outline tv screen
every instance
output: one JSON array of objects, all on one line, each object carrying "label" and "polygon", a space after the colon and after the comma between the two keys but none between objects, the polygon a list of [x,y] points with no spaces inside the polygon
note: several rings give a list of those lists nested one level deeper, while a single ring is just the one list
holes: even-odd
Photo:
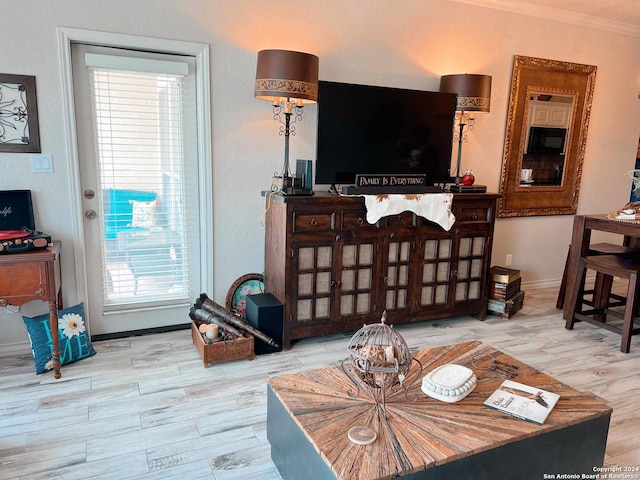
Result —
[{"label": "tv screen", "polygon": [[566,137],[566,128],[540,127],[531,127],[530,130],[527,153],[545,153],[560,154],[564,153],[564,149]]},{"label": "tv screen", "polygon": [[428,186],[450,181],[450,172],[456,99],[456,94],[320,81],[318,103],[318,126],[316,168],[316,184],[354,184],[357,174],[426,174]]}]

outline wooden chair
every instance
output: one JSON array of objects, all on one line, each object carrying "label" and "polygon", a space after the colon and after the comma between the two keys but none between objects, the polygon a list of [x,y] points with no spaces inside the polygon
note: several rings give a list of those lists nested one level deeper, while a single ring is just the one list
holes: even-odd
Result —
[{"label": "wooden chair", "polygon": [[[614,255],[595,255],[581,258],[576,278],[582,279],[578,288],[574,290],[570,303],[570,308],[565,327],[569,330],[573,329],[575,322],[583,321],[622,335],[620,350],[626,354],[630,349],[631,336],[640,332],[640,327],[634,328],[634,321],[640,320],[637,316],[640,294],[638,290],[638,276],[640,272],[640,260]],[[626,300],[623,313],[612,309],[607,296],[596,290],[591,304],[585,300],[586,293],[584,285],[587,269],[595,270],[599,274],[612,278],[617,277],[627,280]],[[622,325],[610,323],[608,317],[622,318]],[[583,309],[585,304],[593,308]],[[597,283],[595,289],[599,288]]]},{"label": "wooden chair", "polygon": [[[625,238],[624,245],[619,245],[605,242],[593,244],[589,246],[588,256],[603,255],[616,255],[626,257],[630,257],[636,255],[640,255],[640,249],[629,246],[629,240]],[[568,253],[558,294],[556,305],[556,309],[563,309],[565,300],[569,261],[569,253]],[[596,285],[593,290],[586,291],[585,294],[592,294],[596,291],[606,292],[607,283],[611,288],[612,278],[605,278],[598,274],[596,280]],[[617,295],[616,301],[623,301]],[[604,281],[603,289],[598,288]],[[585,282],[583,277],[582,282]]]}]

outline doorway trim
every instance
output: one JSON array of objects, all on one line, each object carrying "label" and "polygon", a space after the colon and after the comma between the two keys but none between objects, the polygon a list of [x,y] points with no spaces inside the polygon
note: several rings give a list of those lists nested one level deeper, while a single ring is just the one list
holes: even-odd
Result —
[{"label": "doorway trim", "polygon": [[199,179],[199,205],[201,220],[200,256],[202,262],[200,283],[202,291],[213,291],[212,279],[213,275],[213,209],[211,143],[211,112],[210,87],[209,46],[204,44],[62,27],[57,27],[60,66],[63,104],[63,117],[69,162],[69,182],[71,195],[73,248],[75,261],[76,288],[79,299],[87,302],[88,281],[85,265],[86,254],[84,246],[83,213],[82,205],[79,161],[72,73],[71,50],[71,43],[83,43],[164,53],[171,53],[196,57],[196,95],[198,99],[196,106],[198,143],[197,147]]}]

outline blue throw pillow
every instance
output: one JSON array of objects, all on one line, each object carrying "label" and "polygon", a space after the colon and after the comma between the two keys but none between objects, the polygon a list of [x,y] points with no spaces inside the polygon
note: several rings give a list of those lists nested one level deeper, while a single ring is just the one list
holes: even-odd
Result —
[{"label": "blue throw pillow", "polygon": [[[59,348],[61,366],[96,354],[86,330],[86,324],[83,302],[75,306],[58,311]],[[53,344],[49,319],[49,314],[44,314],[36,317],[23,317],[30,339],[37,375],[53,369]]]}]

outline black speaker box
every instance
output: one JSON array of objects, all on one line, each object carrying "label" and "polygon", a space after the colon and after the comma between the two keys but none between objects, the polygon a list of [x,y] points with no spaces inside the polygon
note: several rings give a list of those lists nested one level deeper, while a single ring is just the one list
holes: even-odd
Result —
[{"label": "black speaker box", "polygon": [[279,347],[273,347],[254,337],[254,350],[256,354],[261,354],[277,352],[282,350],[283,322],[283,317],[284,313],[283,304],[271,294],[267,293],[251,295],[246,296],[246,317],[249,324],[272,338],[278,343]]}]

